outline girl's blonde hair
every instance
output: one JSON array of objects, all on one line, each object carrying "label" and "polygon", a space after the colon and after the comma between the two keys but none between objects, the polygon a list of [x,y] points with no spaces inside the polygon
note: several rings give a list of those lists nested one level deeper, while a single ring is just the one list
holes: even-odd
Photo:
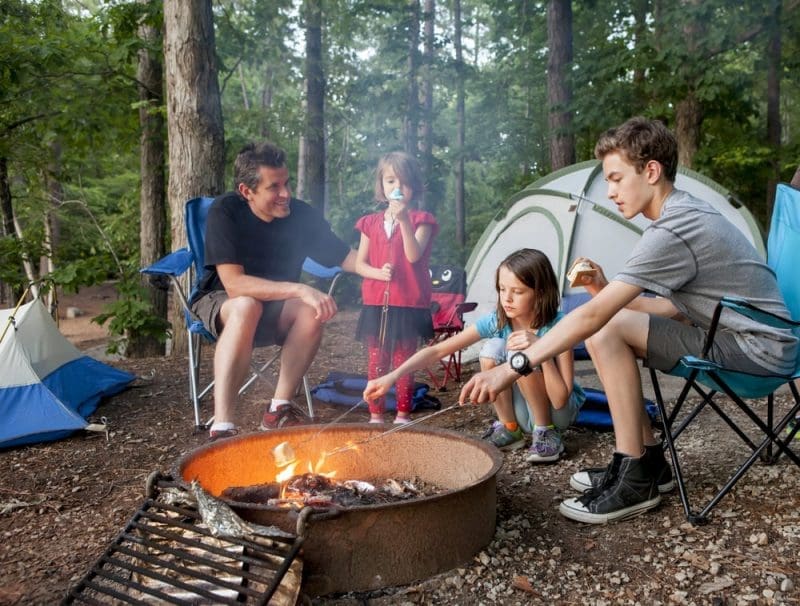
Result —
[{"label": "girl's blonde hair", "polygon": [[559,308],[560,300],[558,281],[551,264],[546,255],[537,249],[524,248],[516,251],[507,256],[499,265],[496,271],[495,286],[498,293],[497,309],[498,329],[504,328],[509,322],[499,296],[499,274],[500,268],[505,267],[515,275],[518,280],[535,291],[532,322],[530,328],[537,329],[549,323],[555,318]]},{"label": "girl's blonde hair", "polygon": [[411,188],[413,192],[413,203],[423,194],[424,186],[421,170],[415,158],[404,152],[396,151],[384,155],[379,161],[376,171],[376,176],[374,192],[376,202],[384,203],[388,201],[384,193],[382,180],[384,171],[387,166],[392,168],[394,172],[399,178],[401,182]]}]

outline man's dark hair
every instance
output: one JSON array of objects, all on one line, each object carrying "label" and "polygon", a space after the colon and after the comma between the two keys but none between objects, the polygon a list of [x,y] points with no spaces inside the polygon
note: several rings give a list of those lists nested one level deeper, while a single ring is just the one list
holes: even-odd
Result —
[{"label": "man's dark hair", "polygon": [[666,179],[671,182],[675,182],[678,160],[677,141],[673,134],[661,121],[638,117],[633,117],[620,126],[610,129],[601,135],[594,149],[596,158],[602,161],[605,156],[611,153],[617,152],[623,155],[635,168],[637,173],[641,173],[649,160],[655,160],[663,166]]},{"label": "man's dark hair", "polygon": [[259,169],[263,166],[271,168],[283,168],[286,164],[286,152],[272,143],[266,141],[259,143],[250,143],[246,145],[239,151],[234,164],[234,189],[238,190],[240,184],[245,184],[250,190],[256,190],[260,181]]}]

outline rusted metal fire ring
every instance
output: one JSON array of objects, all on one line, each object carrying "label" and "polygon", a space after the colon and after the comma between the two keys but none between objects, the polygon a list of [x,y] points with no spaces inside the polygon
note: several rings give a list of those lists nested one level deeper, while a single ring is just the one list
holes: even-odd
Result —
[{"label": "rusted metal fire ring", "polygon": [[[415,427],[360,444],[357,449],[339,453],[327,459],[326,470],[336,469],[338,479],[378,480],[417,477],[444,490],[438,494],[395,503],[349,507],[328,516],[312,516],[304,545],[304,590],[311,595],[367,590],[405,584],[448,570],[467,561],[492,540],[496,521],[496,475],[502,464],[502,455],[490,444],[449,430]],[[362,424],[344,424],[331,427],[319,434],[319,426],[303,426],[235,437],[195,449],[179,460],[173,477],[188,485],[195,478],[206,491],[218,497],[225,488],[273,482],[278,471],[271,450],[284,440],[292,444],[299,460],[318,461],[319,455],[351,442],[362,442],[386,429]],[[226,500],[244,519],[264,525],[275,525],[289,532],[296,532],[297,514],[280,507]]]}]

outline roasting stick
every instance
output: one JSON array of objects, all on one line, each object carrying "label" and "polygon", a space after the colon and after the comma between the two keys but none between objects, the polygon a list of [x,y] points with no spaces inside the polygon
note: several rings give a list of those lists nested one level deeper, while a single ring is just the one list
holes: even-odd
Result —
[{"label": "roasting stick", "polygon": [[[379,339],[379,346],[382,357],[385,353],[385,344],[387,327],[390,289],[391,280],[387,282],[383,295],[383,301],[378,339]],[[394,216],[392,214],[392,220],[389,232],[390,247],[389,248],[389,263],[392,263],[391,246],[391,238],[394,234],[395,222]],[[396,189],[390,194],[390,198],[394,200],[402,200],[403,197],[400,189]],[[387,369],[381,368],[381,374],[385,373]]]},{"label": "roasting stick", "polygon": [[326,457],[343,452],[355,449],[358,446],[383,437],[392,433],[403,430],[409,427],[428,420],[438,415],[460,407],[459,403],[452,405],[409,422],[397,425],[390,429],[373,436],[359,440],[325,453]]}]

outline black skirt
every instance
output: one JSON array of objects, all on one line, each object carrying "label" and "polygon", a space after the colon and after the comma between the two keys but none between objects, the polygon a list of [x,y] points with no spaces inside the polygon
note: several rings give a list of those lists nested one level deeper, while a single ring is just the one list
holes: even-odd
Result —
[{"label": "black skirt", "polygon": [[[433,337],[434,333],[431,312],[427,309],[389,306],[387,311],[386,332],[386,343],[419,339],[426,341]],[[364,305],[357,324],[356,336],[358,340],[366,342],[369,337],[379,338],[383,310],[383,306]]]}]

